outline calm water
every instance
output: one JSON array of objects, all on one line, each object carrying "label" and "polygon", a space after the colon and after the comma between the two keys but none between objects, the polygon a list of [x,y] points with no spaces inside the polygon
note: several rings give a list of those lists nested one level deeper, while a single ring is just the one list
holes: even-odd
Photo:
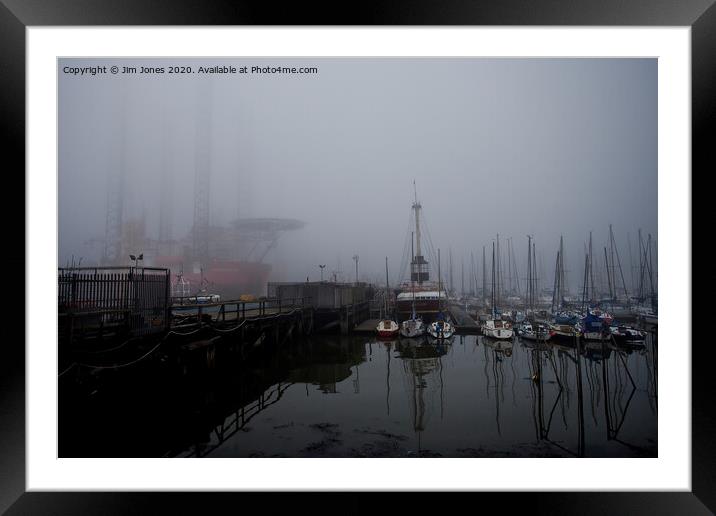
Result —
[{"label": "calm water", "polygon": [[466,457],[495,456],[502,457],[561,456],[620,457],[657,456],[656,341],[650,335],[642,348],[618,349],[587,344],[579,356],[575,347],[553,344],[535,346],[528,341],[498,342],[475,336],[455,336],[450,344],[436,345],[426,340],[404,339],[386,342],[359,336],[314,336],[303,341],[257,352],[243,360],[219,353],[189,369],[166,366],[161,374],[133,374],[132,386],[118,377],[114,387],[103,385],[86,401],[61,403],[60,456],[350,457],[400,457],[423,456]]}]

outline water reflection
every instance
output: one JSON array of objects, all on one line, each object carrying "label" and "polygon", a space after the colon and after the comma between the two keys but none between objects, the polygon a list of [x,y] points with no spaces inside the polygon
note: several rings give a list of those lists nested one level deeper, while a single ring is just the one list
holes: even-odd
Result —
[{"label": "water reflection", "polygon": [[432,385],[439,385],[440,393],[440,418],[444,416],[444,401],[442,367],[441,357],[446,354],[454,339],[454,336],[449,339],[433,340],[426,337],[420,338],[405,338],[394,342],[395,348],[398,352],[398,356],[402,359],[403,371],[407,380],[412,418],[412,427],[417,438],[418,448],[418,454],[422,454],[421,436],[426,427],[426,423],[429,416],[426,412],[425,391]]},{"label": "water reflection", "polygon": [[[641,346],[580,342],[500,341],[462,334],[444,342],[424,338],[381,341],[354,336],[318,336],[278,347],[261,349],[240,360],[219,345],[201,369],[196,363],[188,374],[170,366],[151,376],[165,387],[145,405],[139,387],[135,395],[125,393],[126,409],[97,410],[114,399],[109,386],[101,388],[93,404],[76,402],[71,409],[76,419],[61,424],[61,456],[76,456],[267,457],[396,457],[429,456],[468,457],[539,456],[606,457],[657,456],[657,340],[650,334]],[[122,420],[121,449],[111,428]],[[144,381],[136,374],[132,379],[139,385]]]}]

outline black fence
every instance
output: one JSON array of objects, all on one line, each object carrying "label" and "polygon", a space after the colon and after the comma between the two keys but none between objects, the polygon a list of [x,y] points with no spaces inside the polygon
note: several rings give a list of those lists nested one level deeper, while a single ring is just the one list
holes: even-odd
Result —
[{"label": "black fence", "polygon": [[132,336],[140,336],[167,330],[170,322],[170,269],[139,267],[87,267],[85,268],[58,268],[58,313],[65,327],[86,332],[101,332],[123,328]]}]

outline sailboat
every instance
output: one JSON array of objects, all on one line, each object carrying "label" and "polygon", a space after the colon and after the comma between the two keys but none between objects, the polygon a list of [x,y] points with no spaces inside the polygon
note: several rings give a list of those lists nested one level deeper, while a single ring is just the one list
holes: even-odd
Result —
[{"label": "sailboat", "polygon": [[[437,319],[430,324],[427,329],[429,335],[434,338],[441,340],[444,339],[448,339],[452,337],[454,333],[454,326],[449,322],[448,317],[443,313],[442,304],[440,301],[442,296],[438,296],[438,312]],[[438,279],[439,281],[438,292],[442,292],[440,272],[440,251],[438,248]]]},{"label": "sailboat", "polygon": [[536,286],[536,264],[534,244],[532,242],[532,237],[528,234],[528,278],[526,298],[526,310],[527,314],[526,318],[517,329],[517,334],[524,339],[539,341],[545,341],[551,338],[552,332],[548,325],[542,322],[537,321],[535,313]]},{"label": "sailboat", "polygon": [[414,291],[413,289],[412,312],[411,317],[400,323],[400,335],[407,338],[412,338],[424,335],[426,331],[426,327],[421,317],[418,316],[415,309],[415,304]]},{"label": "sailboat", "polygon": [[481,327],[482,334],[487,337],[498,339],[512,339],[514,335],[514,331],[511,324],[497,317],[498,310],[495,298],[495,252],[494,241],[493,243],[492,277],[492,311],[491,318],[484,321]]},{"label": "sailboat", "polygon": [[388,267],[387,256],[386,259],[386,287],[384,309],[384,318],[379,321],[376,329],[380,338],[392,338],[398,335],[399,329],[400,329],[397,323],[388,316],[389,308],[388,302],[389,296]]}]

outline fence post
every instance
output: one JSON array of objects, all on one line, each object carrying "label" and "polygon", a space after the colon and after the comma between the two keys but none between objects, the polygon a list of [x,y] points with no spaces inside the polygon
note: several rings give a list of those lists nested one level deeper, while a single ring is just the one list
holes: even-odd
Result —
[{"label": "fence post", "polygon": [[171,310],[170,287],[170,281],[169,270],[167,270],[165,277],[165,320],[164,331],[168,331],[170,327]]}]

